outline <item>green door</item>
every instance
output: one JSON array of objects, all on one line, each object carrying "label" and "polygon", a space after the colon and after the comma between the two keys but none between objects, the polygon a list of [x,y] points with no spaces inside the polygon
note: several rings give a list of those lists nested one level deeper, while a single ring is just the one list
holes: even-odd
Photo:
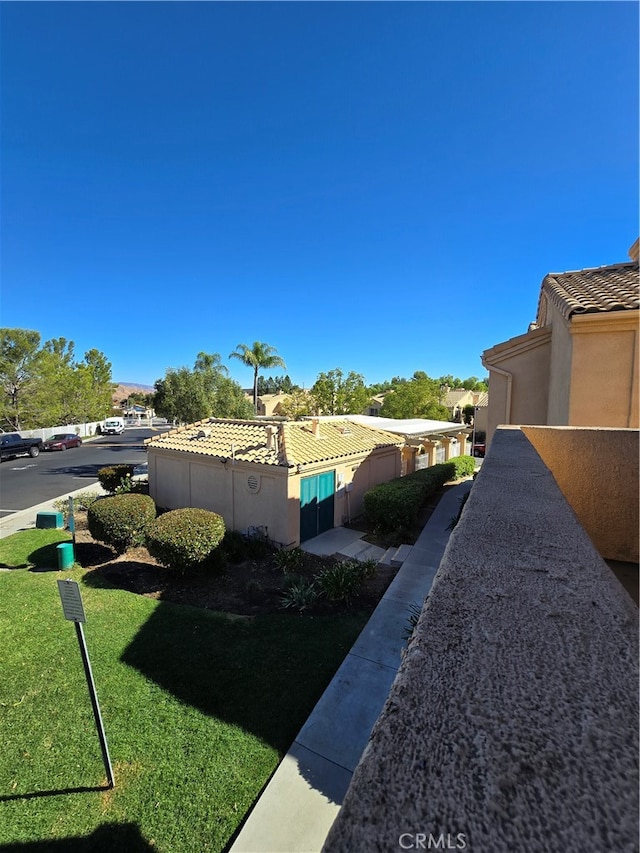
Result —
[{"label": "green door", "polygon": [[305,541],[334,527],[334,507],[335,471],[330,471],[318,475],[302,478],[300,485],[300,542]]}]

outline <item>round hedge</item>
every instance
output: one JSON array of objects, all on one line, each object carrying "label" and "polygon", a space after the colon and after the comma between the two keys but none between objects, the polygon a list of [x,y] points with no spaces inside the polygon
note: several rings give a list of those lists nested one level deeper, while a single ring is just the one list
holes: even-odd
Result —
[{"label": "round hedge", "polygon": [[132,478],[135,467],[133,464],[115,464],[117,465],[103,467],[98,470],[97,475],[100,484],[107,492],[114,493],[119,486],[125,481]]},{"label": "round hedge", "polygon": [[183,508],[167,512],[159,516],[146,528],[146,546],[150,554],[163,565],[177,570],[208,569],[220,569],[223,564],[222,553],[217,549],[225,535],[224,521],[221,516],[213,512],[197,508]]},{"label": "round hedge", "polygon": [[97,499],[87,510],[87,519],[89,530],[93,539],[111,546],[119,553],[124,553],[129,547],[145,545],[145,527],[156,518],[156,508],[153,499],[147,495],[130,493]]}]

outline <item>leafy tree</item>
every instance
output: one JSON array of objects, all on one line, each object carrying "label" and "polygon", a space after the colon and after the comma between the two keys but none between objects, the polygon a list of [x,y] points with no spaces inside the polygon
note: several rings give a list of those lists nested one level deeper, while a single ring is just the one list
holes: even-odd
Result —
[{"label": "leafy tree", "polygon": [[312,388],[311,392],[316,408],[319,413],[327,415],[360,414],[368,405],[371,396],[365,384],[363,376],[352,371],[345,378],[341,369],[337,368],[326,373],[320,373]]},{"label": "leafy tree", "polygon": [[40,337],[39,332],[17,329],[4,329],[2,333],[1,373],[5,395],[3,402],[3,417],[16,429],[54,426],[102,419],[111,409],[111,397],[113,386],[111,379],[111,366],[104,355],[95,348],[87,352],[82,362],[75,362],[74,342],[62,337],[51,339],[39,349]]},{"label": "leafy tree", "polygon": [[416,371],[412,380],[398,385],[394,391],[387,394],[380,411],[380,416],[401,419],[422,418],[438,420],[449,420],[449,411],[440,403],[441,391],[440,381],[431,379],[421,371]]},{"label": "leafy tree", "polygon": [[210,415],[210,403],[207,396],[202,375],[185,367],[176,369],[172,368],[167,369],[164,379],[156,381],[155,385],[156,391],[154,402],[154,407],[157,414],[177,423],[190,423],[204,419]]},{"label": "leafy tree", "polygon": [[156,381],[153,405],[157,414],[172,421],[182,423],[190,423],[210,417],[246,419],[252,416],[252,408],[239,384],[227,376],[228,370],[221,362],[219,353],[208,354],[202,352],[198,354],[193,371],[185,367],[167,370],[164,378]]},{"label": "leafy tree", "polygon": [[246,366],[252,368],[254,373],[253,393],[254,412],[257,412],[258,382],[258,374],[261,369],[268,369],[276,367],[281,367],[286,369],[286,365],[275,348],[263,342],[256,341],[251,348],[244,344],[238,344],[235,351],[229,354],[229,358],[235,358],[239,360]]},{"label": "leafy tree", "polygon": [[299,420],[306,416],[313,414],[313,410],[314,402],[309,393],[302,389],[298,388],[293,390],[280,404],[280,414],[293,420]]},{"label": "leafy tree", "polygon": [[20,430],[28,402],[28,396],[37,376],[40,341],[40,335],[37,331],[14,328],[1,328],[0,333],[0,380],[2,387],[2,418],[15,430]]}]

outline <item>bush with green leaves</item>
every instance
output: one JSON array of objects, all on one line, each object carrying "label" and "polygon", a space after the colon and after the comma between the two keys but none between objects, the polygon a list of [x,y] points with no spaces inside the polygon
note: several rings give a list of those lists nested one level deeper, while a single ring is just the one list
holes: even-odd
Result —
[{"label": "bush with green leaves", "polygon": [[446,483],[463,477],[472,475],[475,469],[475,460],[470,456],[458,456],[448,461],[425,468],[403,477],[379,484],[364,494],[364,508],[367,518],[381,531],[388,531],[400,528],[409,528],[415,524],[420,510],[428,498]]},{"label": "bush with green leaves", "polygon": [[361,589],[365,581],[374,574],[376,565],[375,561],[368,561],[348,560],[339,563],[319,574],[316,582],[321,592],[331,601],[343,601],[348,603]]},{"label": "bush with green leaves", "polygon": [[274,557],[276,565],[286,573],[296,572],[303,565],[303,552],[298,546],[289,550],[282,549],[275,552]]},{"label": "bush with green leaves", "polygon": [[[94,502],[100,498],[99,493],[87,491],[73,495],[73,502],[74,512],[86,511]],[[53,506],[55,510],[62,513],[66,522],[69,509],[69,497],[65,497],[54,501]]]},{"label": "bush with green leaves", "polygon": [[124,553],[128,548],[145,544],[145,529],[156,518],[156,507],[152,498],[147,495],[135,494],[123,494],[100,498],[91,504],[87,512],[87,520],[90,533],[93,538],[112,547],[118,553]]},{"label": "bush with green leaves", "polygon": [[281,606],[284,608],[290,608],[295,609],[302,613],[316,602],[319,596],[319,591],[313,582],[303,577],[299,577],[287,585],[285,589],[281,592]]},{"label": "bush with green leaves", "polygon": [[131,464],[119,464],[111,466],[107,466],[99,469],[97,474],[100,484],[106,492],[114,494],[118,488],[122,488],[124,481],[125,487],[128,480],[130,482],[134,472],[135,466]]},{"label": "bush with green leaves", "polygon": [[146,545],[150,554],[164,566],[183,572],[197,570],[219,570],[225,567],[226,557],[221,547],[225,534],[224,520],[219,514],[204,509],[187,507],[170,511],[159,516],[146,528]]}]

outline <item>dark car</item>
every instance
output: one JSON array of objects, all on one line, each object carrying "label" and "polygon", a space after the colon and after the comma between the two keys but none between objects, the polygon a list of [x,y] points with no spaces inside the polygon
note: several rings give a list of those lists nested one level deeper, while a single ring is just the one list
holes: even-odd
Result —
[{"label": "dark car", "polygon": [[66,450],[71,447],[79,447],[82,443],[81,439],[76,434],[57,434],[52,436],[43,443],[43,450],[47,451],[60,450]]}]

